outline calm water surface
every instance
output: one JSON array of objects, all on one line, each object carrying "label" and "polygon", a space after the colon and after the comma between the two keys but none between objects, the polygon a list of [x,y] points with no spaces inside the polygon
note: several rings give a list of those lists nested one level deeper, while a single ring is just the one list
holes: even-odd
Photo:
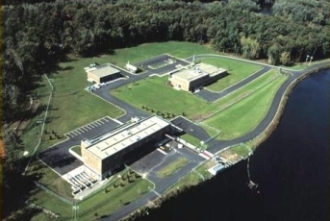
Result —
[{"label": "calm water surface", "polygon": [[156,220],[166,221],[173,220],[186,221],[208,220],[212,221],[225,220],[243,220],[318,221],[329,220],[329,137],[330,71],[326,70],[313,75],[302,81],[294,90],[290,97],[278,128],[258,149],[252,157],[250,163],[252,180],[259,184],[260,194],[251,191],[247,186],[248,182],[246,168],[246,162],[242,162],[227,170],[210,180],[181,194],[177,197],[164,203],[160,209],[150,211],[148,216],[140,217],[138,221],[152,221]]}]

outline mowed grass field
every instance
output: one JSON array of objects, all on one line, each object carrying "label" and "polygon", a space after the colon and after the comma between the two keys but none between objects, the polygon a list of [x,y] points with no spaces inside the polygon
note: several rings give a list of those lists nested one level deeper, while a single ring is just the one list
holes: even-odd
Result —
[{"label": "mowed grass field", "polygon": [[129,48],[121,49],[116,50],[112,56],[101,56],[100,59],[108,59],[104,62],[110,62],[122,67],[129,61],[131,65],[132,64],[166,53],[182,59],[192,56],[195,54],[219,53],[202,45],[186,42],[182,42],[170,41],[168,42],[146,43],[138,46]]},{"label": "mowed grass field", "polygon": [[202,62],[210,64],[219,67],[223,68],[228,70],[229,75],[206,87],[209,89],[213,91],[220,91],[240,81],[259,70],[262,68],[261,66],[233,60],[219,57],[220,58],[206,58],[201,60]]},{"label": "mowed grass field", "polygon": [[143,106],[150,108],[152,108],[155,112],[159,111],[164,113],[168,112],[177,115],[181,115],[183,112],[186,116],[193,117],[196,112],[196,107],[207,107],[207,102],[187,92],[174,90],[171,86],[167,84],[168,76],[160,77],[155,76],[153,77],[149,77],[137,82],[127,85],[115,90],[111,91],[110,93],[130,104],[140,108]]}]

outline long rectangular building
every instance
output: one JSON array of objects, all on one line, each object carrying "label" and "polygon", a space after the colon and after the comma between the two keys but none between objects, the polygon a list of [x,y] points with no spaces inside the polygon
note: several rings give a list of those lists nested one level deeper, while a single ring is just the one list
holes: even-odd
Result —
[{"label": "long rectangular building", "polygon": [[156,145],[145,145],[153,142],[155,144],[165,138],[165,134],[171,132],[171,124],[157,116],[151,116],[151,117],[127,124],[111,132],[93,140],[85,140],[81,141],[81,151],[84,164],[98,174],[101,180],[110,175],[117,169],[123,166],[126,162],[131,161],[138,155],[137,152],[145,152],[147,153],[153,151],[156,147]]}]

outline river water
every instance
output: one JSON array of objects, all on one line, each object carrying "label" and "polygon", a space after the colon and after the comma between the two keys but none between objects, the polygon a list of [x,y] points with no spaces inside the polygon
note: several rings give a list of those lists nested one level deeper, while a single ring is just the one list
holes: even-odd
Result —
[{"label": "river water", "polygon": [[279,125],[272,135],[260,146],[250,160],[250,169],[252,180],[259,185],[259,194],[250,190],[247,186],[248,183],[246,161],[240,163],[219,174],[215,177],[198,186],[194,187],[174,198],[162,204],[161,208],[149,211],[149,215],[136,219],[140,221],[170,221],[174,220],[183,221],[208,220],[212,221],[227,220],[250,220],[257,221],[261,220],[302,221],[324,221],[329,219],[329,144],[330,82],[330,71],[326,70],[312,75],[299,83],[290,96]]}]

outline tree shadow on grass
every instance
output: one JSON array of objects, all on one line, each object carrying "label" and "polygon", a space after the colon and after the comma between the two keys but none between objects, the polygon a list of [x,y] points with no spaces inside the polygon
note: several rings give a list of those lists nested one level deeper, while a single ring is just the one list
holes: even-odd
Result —
[{"label": "tree shadow on grass", "polygon": [[64,67],[59,67],[58,71],[65,71],[72,70],[75,68],[71,66],[66,66]]}]

